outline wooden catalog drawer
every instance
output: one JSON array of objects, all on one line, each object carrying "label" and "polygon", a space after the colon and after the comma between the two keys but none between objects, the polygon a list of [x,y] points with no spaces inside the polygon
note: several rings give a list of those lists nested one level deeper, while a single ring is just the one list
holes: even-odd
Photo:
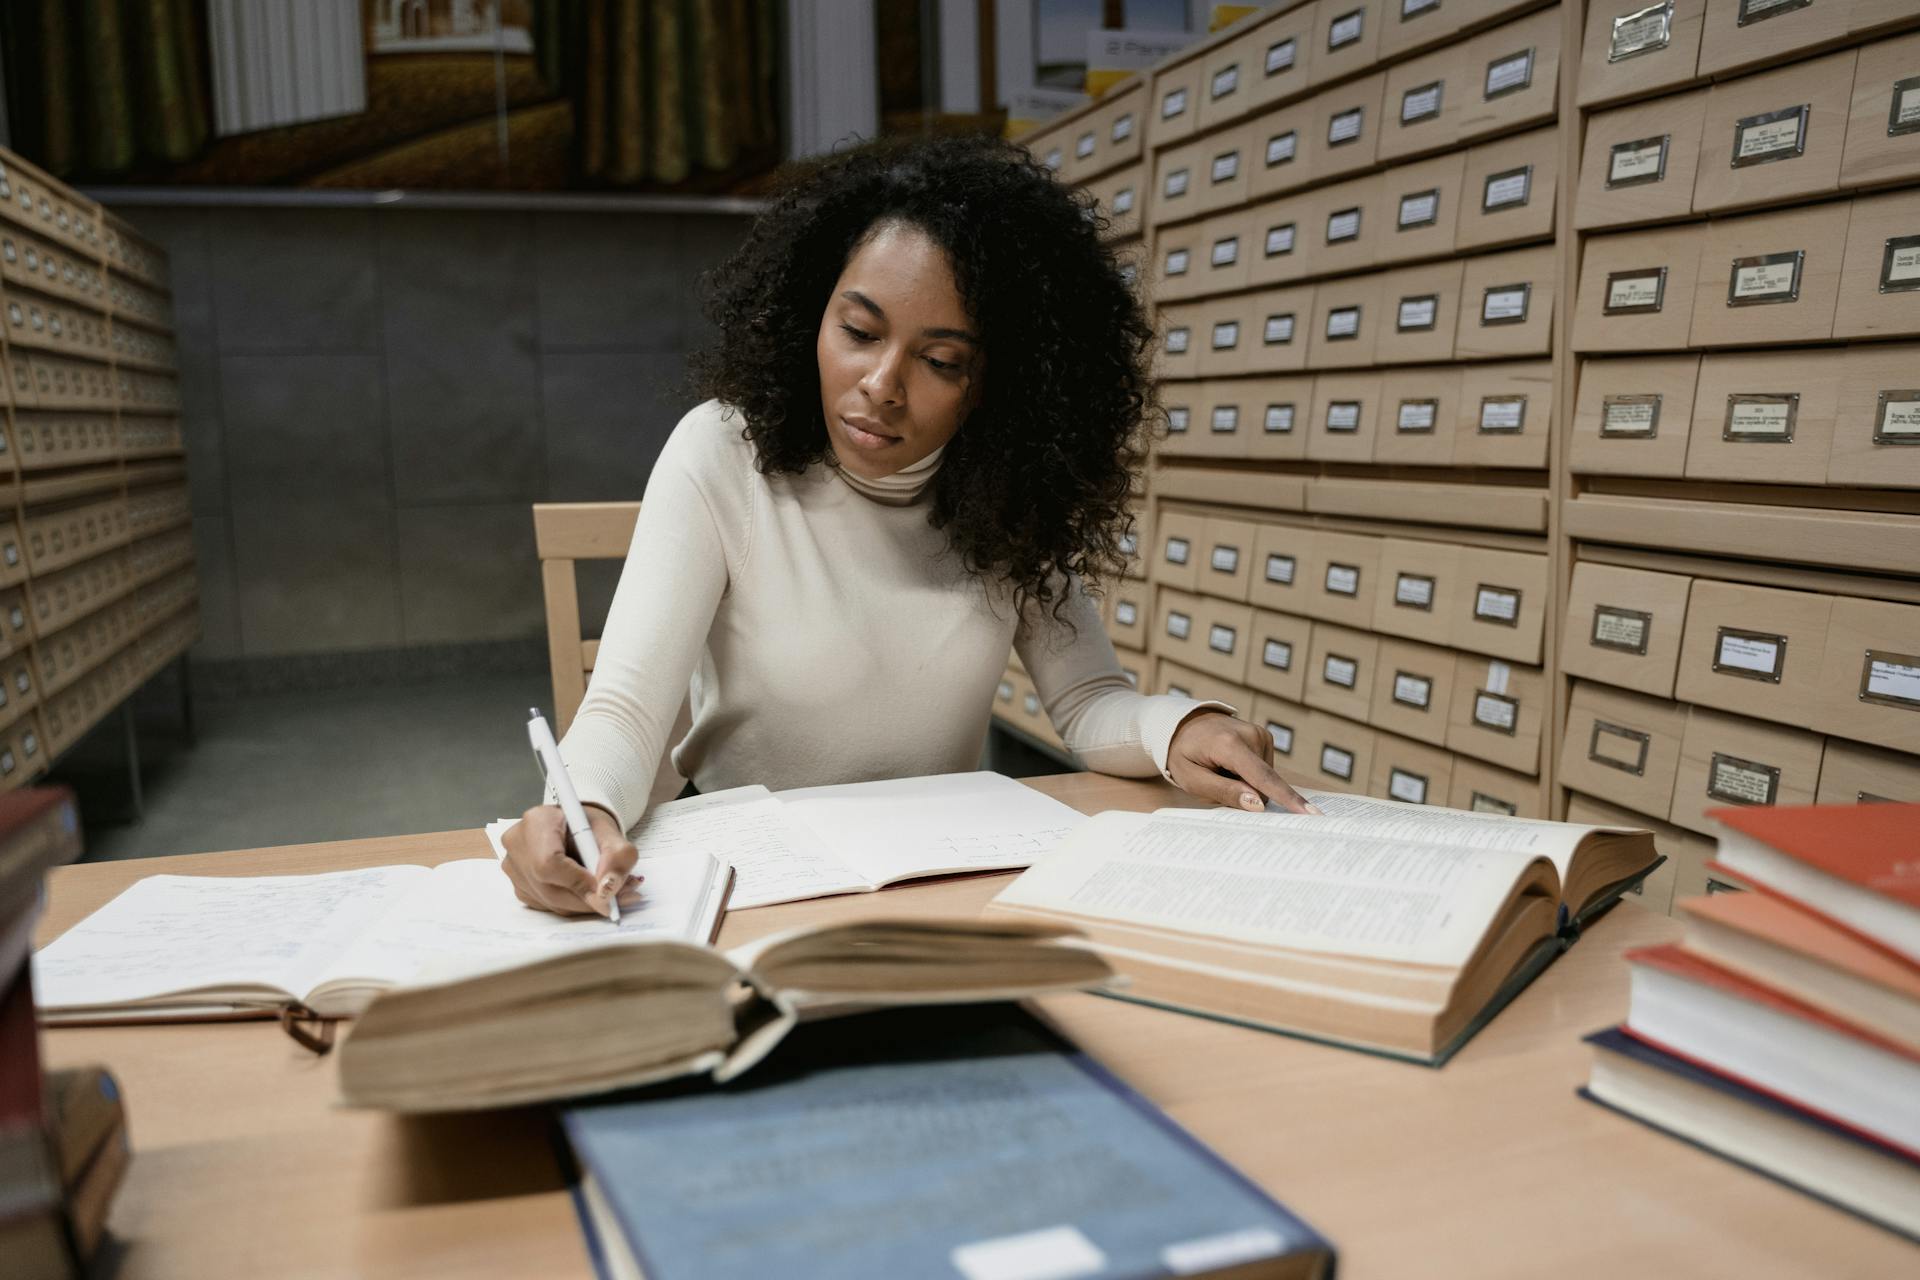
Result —
[{"label": "wooden catalog drawer", "polygon": [[1156,656],[1174,658],[1184,663],[1192,664],[1195,650],[1204,644],[1204,629],[1201,625],[1201,598],[1188,592],[1160,586],[1155,591],[1156,601],[1153,630],[1148,650]]},{"label": "wooden catalog drawer", "polygon": [[1313,113],[1311,138],[1317,153],[1313,171],[1315,181],[1334,178],[1371,169],[1376,162],[1385,79],[1382,72],[1319,92],[1312,100]]},{"label": "wooden catalog drawer", "polygon": [[1575,226],[1584,229],[1624,226],[1685,216],[1691,211],[1695,184],[1702,162],[1702,132],[1707,112],[1708,90],[1701,89],[1598,113],[1589,118],[1575,207]]},{"label": "wooden catalog drawer", "polygon": [[1842,363],[1839,399],[1827,475],[1830,484],[1920,487],[1920,344],[1855,346],[1848,350]]},{"label": "wooden catalog drawer", "polygon": [[1110,613],[1107,628],[1108,634],[1115,645],[1135,650],[1144,650],[1148,647],[1149,623],[1151,611],[1151,590],[1146,584],[1124,579],[1109,587]]},{"label": "wooden catalog drawer", "polygon": [[1665,699],[1673,695],[1692,578],[1583,561],[1574,567],[1561,650],[1561,667],[1567,673]]},{"label": "wooden catalog drawer", "polygon": [[1373,536],[1320,531],[1312,542],[1311,560],[1306,564],[1307,594],[1290,610],[1335,624],[1369,630],[1373,624],[1375,585],[1385,540]]},{"label": "wooden catalog drawer", "polygon": [[1585,244],[1573,319],[1573,346],[1580,351],[1665,351],[1686,347],[1693,325],[1693,311],[1702,268],[1700,254],[1708,233],[1702,226],[1684,226],[1590,237]]},{"label": "wooden catalog drawer", "polygon": [[1076,181],[1089,174],[1106,172],[1118,166],[1137,164],[1142,157],[1146,133],[1144,117],[1148,107],[1148,85],[1139,82],[1134,87],[1114,94],[1089,116],[1085,128],[1075,135],[1074,157]]},{"label": "wooden catalog drawer", "polygon": [[1556,776],[1560,784],[1664,820],[1670,815],[1674,776],[1678,762],[1688,709],[1678,704],[1578,681],[1574,683]]},{"label": "wooden catalog drawer", "polygon": [[1249,606],[1202,596],[1196,602],[1195,643],[1189,647],[1185,660],[1198,670],[1223,680],[1239,683],[1244,678],[1252,627],[1252,612]]},{"label": "wooden catalog drawer", "polygon": [[1450,650],[1400,639],[1383,639],[1379,642],[1367,721],[1374,726],[1437,746],[1446,746],[1448,722],[1455,692],[1455,654]]},{"label": "wooden catalog drawer", "polygon": [[0,586],[10,586],[24,580],[27,576],[28,566],[17,526],[12,519],[0,519]]},{"label": "wooden catalog drawer", "polygon": [[1245,402],[1251,417],[1244,428],[1247,450],[1245,456],[1265,460],[1297,460],[1305,457],[1314,381],[1311,376],[1299,375],[1245,380]]},{"label": "wooden catalog drawer", "polygon": [[1387,371],[1381,378],[1380,417],[1373,449],[1373,460],[1382,463],[1444,466],[1452,462],[1462,376],[1456,365]]},{"label": "wooden catalog drawer", "polygon": [[1251,43],[1251,32],[1220,45],[1202,57],[1197,127],[1202,130],[1209,130],[1243,119],[1250,110],[1257,54]]},{"label": "wooden catalog drawer", "polygon": [[1310,238],[1311,265],[1315,274],[1347,273],[1372,267],[1378,259],[1378,246],[1385,233],[1387,218],[1382,206],[1384,186],[1382,175],[1370,175],[1321,188],[1307,195],[1303,223]]},{"label": "wooden catalog drawer", "polygon": [[1823,739],[1817,734],[1697,707],[1690,709],[1669,813],[1672,822],[1705,835],[1716,836],[1717,830],[1704,816],[1708,809],[1748,805],[1805,805],[1814,803],[1821,763]]},{"label": "wooden catalog drawer", "polygon": [[1468,150],[1463,174],[1456,248],[1462,251],[1544,238],[1553,235],[1559,158],[1557,130],[1548,127],[1494,142],[1479,144]]},{"label": "wooden catalog drawer", "polygon": [[1195,589],[1201,545],[1204,538],[1204,519],[1197,515],[1163,509],[1158,514],[1156,532],[1159,550],[1151,575],[1156,584],[1188,591]]},{"label": "wooden catalog drawer", "polygon": [[1200,149],[1193,179],[1198,188],[1188,214],[1207,214],[1244,204],[1249,198],[1252,155],[1248,152],[1254,129],[1250,126],[1235,126],[1200,138],[1196,144]]},{"label": "wooden catalog drawer", "polygon": [[1540,554],[1463,547],[1460,554],[1461,596],[1455,609],[1451,643],[1457,648],[1526,663],[1540,663],[1544,617],[1548,607],[1548,561]]},{"label": "wooden catalog drawer", "polygon": [[1569,456],[1571,468],[1575,473],[1652,476],[1680,476],[1684,471],[1701,356],[1686,355],[1582,360]]},{"label": "wooden catalog drawer", "polygon": [[1470,42],[1443,48],[1397,65],[1386,73],[1383,107],[1384,120],[1378,154],[1381,162],[1393,162],[1449,148],[1467,139],[1461,126],[1468,109],[1478,100]]},{"label": "wooden catalog drawer", "polygon": [[1653,833],[1655,850],[1667,860],[1632,890],[1626,899],[1661,914],[1670,914],[1676,870],[1687,847],[1700,842],[1700,838],[1685,832],[1669,823],[1577,793],[1570,798],[1566,818],[1568,822],[1582,825],[1613,826],[1648,829]]},{"label": "wooden catalog drawer", "polygon": [[1465,653],[1457,654],[1446,743],[1451,749],[1526,774],[1538,773],[1548,686],[1544,671],[1540,667],[1510,664],[1504,661]]},{"label": "wooden catalog drawer", "polygon": [[1310,87],[1310,72],[1315,50],[1315,9],[1313,5],[1301,5],[1262,21],[1245,37],[1255,56],[1250,61],[1249,108],[1257,110],[1302,94]]},{"label": "wooden catalog drawer", "polygon": [[1371,633],[1323,623],[1313,627],[1309,660],[1305,676],[1304,701],[1310,706],[1363,723],[1368,718],[1380,638]]},{"label": "wooden catalog drawer", "polygon": [[1703,347],[1824,340],[1832,335],[1851,205],[1844,201],[1802,209],[1730,218],[1710,224],[1702,249],[1690,335],[1690,345]]},{"label": "wooden catalog drawer", "polygon": [[1255,693],[1250,719],[1266,730],[1274,749],[1274,765],[1285,776],[1299,784],[1310,785],[1310,771],[1306,751],[1311,734],[1302,733],[1315,713],[1294,701]]},{"label": "wooden catalog drawer", "polygon": [[1369,786],[1377,735],[1372,728],[1328,714],[1314,711],[1303,727],[1304,741],[1296,740],[1295,756],[1302,761],[1304,774],[1310,786],[1335,791],[1362,793]]},{"label": "wooden catalog drawer", "polygon": [[1374,65],[1385,11],[1391,0],[1324,0],[1316,6],[1316,27],[1313,37],[1314,46],[1308,86],[1329,84]]},{"label": "wooden catalog drawer", "polygon": [[1799,722],[1856,740],[1920,755],[1920,606],[1851,598],[1834,599],[1815,716]]},{"label": "wooden catalog drawer", "polygon": [[1196,700],[1222,703],[1237,710],[1251,706],[1252,692],[1236,684],[1184,665],[1162,659],[1156,663],[1155,692],[1191,698]]},{"label": "wooden catalog drawer", "polygon": [[1383,274],[1382,315],[1386,322],[1377,330],[1375,359],[1378,364],[1404,364],[1451,360],[1453,356],[1456,330],[1459,318],[1464,264],[1456,259],[1417,267],[1403,268]]},{"label": "wooden catalog drawer", "polygon": [[1203,381],[1191,428],[1193,452],[1205,457],[1244,457],[1248,455],[1248,439],[1258,428],[1258,405],[1251,402],[1252,384],[1241,379]]},{"label": "wooden catalog drawer", "polygon": [[1193,306],[1170,306],[1160,306],[1160,341],[1153,375],[1158,379],[1192,378],[1196,376],[1200,342],[1195,337],[1195,327],[1198,322],[1197,309]]},{"label": "wooden catalog drawer", "polygon": [[24,588],[16,588],[0,593],[0,655],[16,652],[26,647],[33,637]]},{"label": "wooden catalog drawer", "polygon": [[1156,300],[1164,303],[1189,299],[1205,292],[1202,276],[1206,255],[1204,222],[1189,222],[1177,227],[1160,229],[1153,238],[1154,250],[1149,284],[1150,294]]},{"label": "wooden catalog drawer", "polygon": [[1243,210],[1210,217],[1199,224],[1197,248],[1201,251],[1196,272],[1196,293],[1203,295],[1217,294],[1245,288],[1249,281],[1252,252],[1248,231],[1252,215]]},{"label": "wooden catalog drawer", "polygon": [[1852,87],[1850,111],[1840,173],[1841,186],[1852,188],[1920,179],[1920,32],[1907,36],[1883,40],[1860,49]]},{"label": "wooden catalog drawer", "polygon": [[1485,32],[1463,46],[1469,77],[1458,125],[1460,138],[1469,139],[1502,133],[1528,125],[1552,122],[1556,115],[1560,58],[1561,16],[1557,5]]},{"label": "wooden catalog drawer", "polygon": [[1693,415],[1698,428],[1691,433],[1685,474],[1690,478],[1815,485],[1825,480],[1844,364],[1843,353],[1834,349],[1801,352],[1714,353],[1702,360]]},{"label": "wooden catalog drawer", "polygon": [[1894,803],[1920,803],[1920,758],[1875,748],[1829,736],[1825,742],[1816,804]]},{"label": "wooden catalog drawer", "polygon": [[1122,571],[1127,578],[1144,580],[1148,575],[1148,557],[1154,544],[1151,534],[1151,513],[1146,507],[1137,505],[1130,508],[1128,514],[1132,525],[1121,535],[1119,550],[1124,559]]},{"label": "wooden catalog drawer", "polygon": [[1247,599],[1256,527],[1250,522],[1210,517],[1204,520],[1202,547],[1204,552],[1196,574],[1196,584],[1199,591],[1222,599],[1243,602]]},{"label": "wooden catalog drawer", "polygon": [[22,785],[43,771],[47,764],[47,739],[39,712],[31,712],[0,734],[0,789],[10,789]]},{"label": "wooden catalog drawer", "polygon": [[1790,58],[1846,37],[1849,28],[1849,3],[1806,3],[1802,0],[1707,0],[1697,72],[1704,76],[1721,76],[1728,72]]},{"label": "wooden catalog drawer", "polygon": [[1851,50],[1714,85],[1709,91],[1694,198],[1695,212],[1714,212],[1825,194],[1837,190],[1856,54]]},{"label": "wooden catalog drawer", "polygon": [[1247,685],[1259,692],[1293,701],[1299,701],[1304,693],[1306,672],[1310,659],[1312,624],[1308,619],[1261,609],[1253,610],[1244,681]]},{"label": "wooden catalog drawer", "polygon": [[1206,456],[1205,432],[1196,425],[1204,422],[1204,403],[1209,384],[1197,381],[1162,382],[1159,390],[1160,408],[1164,418],[1164,430],[1155,448],[1161,456],[1178,457]]},{"label": "wooden catalog drawer", "polygon": [[1449,796],[1454,760],[1446,750],[1385,733],[1376,733],[1369,794],[1406,803],[1444,806]]},{"label": "wooden catalog drawer", "polygon": [[1318,154],[1318,143],[1313,131],[1313,105],[1310,101],[1292,103],[1263,114],[1250,124],[1249,195],[1252,200],[1263,200],[1304,186],[1313,180],[1313,163]]},{"label": "wooden catalog drawer", "polygon": [[1145,692],[1150,686],[1149,676],[1151,660],[1148,655],[1122,649],[1115,652],[1121,674],[1131,687]]},{"label": "wooden catalog drawer", "polygon": [[1694,81],[1707,0],[1592,0],[1587,10],[1577,102],[1584,107],[1641,95]]},{"label": "wooden catalog drawer", "polygon": [[1379,374],[1371,373],[1323,373],[1314,380],[1314,398],[1306,449],[1307,458],[1334,461],[1370,461],[1373,457],[1381,410],[1381,382]]},{"label": "wooden catalog drawer", "polygon": [[1247,367],[1249,372],[1276,373],[1296,372],[1306,368],[1316,290],[1312,285],[1266,289],[1251,296],[1249,302],[1250,326]]},{"label": "wooden catalog drawer", "polygon": [[1254,287],[1285,283],[1302,278],[1312,271],[1310,241],[1302,229],[1310,226],[1307,215],[1311,198],[1309,194],[1272,199],[1249,210],[1251,248],[1254,255],[1249,265],[1248,283]]},{"label": "wooden catalog drawer", "polygon": [[1115,240],[1137,235],[1141,228],[1141,211],[1144,205],[1148,173],[1146,165],[1137,163],[1088,183],[1088,192],[1100,214],[1107,219],[1106,239]]},{"label": "wooden catalog drawer", "polygon": [[1057,747],[1065,746],[1047,713],[1037,689],[1029,678],[1022,676],[1015,679],[1015,700],[1010,718],[1014,724],[1045,743]]},{"label": "wooden catalog drawer", "polygon": [[1308,614],[1304,602],[1318,588],[1312,576],[1317,558],[1318,531],[1300,526],[1261,523],[1256,528],[1254,562],[1250,572],[1249,601],[1257,607],[1297,614]]},{"label": "wooden catalog drawer", "polygon": [[1153,162],[1154,181],[1147,216],[1148,225],[1155,227],[1200,216],[1207,212],[1201,194],[1207,179],[1208,141],[1200,140],[1169,148],[1155,155]]},{"label": "wooden catalog drawer", "polygon": [[1820,685],[1834,598],[1824,595],[1697,579],[1691,590],[1675,693],[1681,700],[1787,724],[1820,726],[1826,719]]},{"label": "wooden catalog drawer", "polygon": [[1460,416],[1453,457],[1455,467],[1486,467],[1545,468],[1547,461],[1547,443],[1552,430],[1554,407],[1551,360],[1473,364],[1462,367]]},{"label": "wooden catalog drawer", "polygon": [[1556,252],[1551,246],[1485,255],[1468,260],[1464,272],[1454,354],[1459,359],[1550,355],[1556,276]]},{"label": "wooden catalog drawer", "polygon": [[1456,151],[1425,161],[1397,166],[1381,175],[1379,210],[1386,235],[1378,247],[1378,259],[1382,264],[1453,254],[1460,220],[1466,153]]},{"label": "wooden catalog drawer", "polygon": [[[34,656],[31,652],[19,652],[0,661],[0,721],[15,719],[41,702],[40,681],[35,677]],[[61,637],[54,637],[52,642],[57,643]]]},{"label": "wooden catalog drawer", "polygon": [[1235,297],[1206,299],[1196,304],[1200,323],[1196,332],[1203,342],[1195,366],[1203,378],[1247,372],[1251,361],[1254,299],[1250,294]]},{"label": "wooden catalog drawer", "polygon": [[1323,281],[1316,290],[1314,319],[1308,355],[1309,367],[1316,369],[1364,368],[1375,364],[1377,335],[1384,326],[1384,277],[1378,274]]},{"label": "wooden catalog drawer", "polygon": [[1857,199],[1853,202],[1833,331],[1835,338],[1877,338],[1920,335],[1920,191],[1911,190]]},{"label": "wooden catalog drawer", "polygon": [[1147,135],[1147,144],[1157,147],[1192,136],[1196,128],[1199,108],[1201,62],[1196,56],[1177,65],[1156,72],[1152,77]]},{"label": "wooden catalog drawer", "polygon": [[1442,646],[1452,643],[1453,620],[1459,604],[1461,548],[1453,544],[1390,538],[1383,540],[1374,590],[1373,630]]},{"label": "wooden catalog drawer", "polygon": [[1466,756],[1456,755],[1453,763],[1452,784],[1448,800],[1449,807],[1472,812],[1541,819],[1548,816],[1541,802],[1541,788],[1536,779],[1478,761]]}]

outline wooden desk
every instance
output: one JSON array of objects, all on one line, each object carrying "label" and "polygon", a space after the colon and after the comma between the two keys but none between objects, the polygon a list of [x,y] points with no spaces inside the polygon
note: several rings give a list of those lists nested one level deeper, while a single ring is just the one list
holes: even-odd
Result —
[{"label": "wooden desk", "polygon": [[[1579,1037],[1624,1015],[1628,983],[1621,951],[1676,936],[1675,922],[1627,904],[1611,914],[1440,1071],[1086,995],[1049,998],[1046,1010],[1083,1045],[1335,1242],[1345,1277],[1889,1276],[1915,1273],[1916,1251],[1893,1236],[1575,1098],[1591,1054]],[[126,1248],[120,1276],[583,1277],[591,1273],[541,1110],[412,1121],[333,1109],[333,1059],[313,1059],[269,1023],[49,1029],[44,1044],[51,1065],[106,1062],[124,1083],[136,1156],[110,1221]],[[68,867],[54,873],[39,942],[46,942],[142,875],[294,873],[489,855],[478,830]],[[973,914],[1008,877],[992,875],[743,912],[728,917],[721,940],[729,945],[796,924],[869,914]],[[1035,786],[1082,809],[1149,808],[1168,802],[1167,787],[1084,775],[1037,780]]]}]

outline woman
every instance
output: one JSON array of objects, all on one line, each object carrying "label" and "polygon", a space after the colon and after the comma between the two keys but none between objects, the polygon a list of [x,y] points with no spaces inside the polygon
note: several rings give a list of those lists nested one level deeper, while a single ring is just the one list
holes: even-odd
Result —
[{"label": "woman", "polygon": [[636,861],[623,833],[637,822],[675,715],[691,687],[692,729],[674,751],[674,765],[702,791],[755,783],[777,789],[976,768],[1009,647],[1019,653],[1065,743],[1093,769],[1124,776],[1162,775],[1198,797],[1235,807],[1306,806],[1271,767],[1267,734],[1219,704],[1143,695],[1128,686],[1082,582],[1114,573],[1150,384],[1144,361],[1153,336],[1088,208],[1019,150],[993,139],[950,138],[863,147],[816,162],[757,220],[744,246],[714,274],[709,310],[720,336],[694,367],[707,401],[682,418],[654,467],[584,701],[560,747],[603,854],[593,873],[567,858],[558,808],[537,806],[508,835],[505,868],[523,902],[560,913],[605,912]]}]

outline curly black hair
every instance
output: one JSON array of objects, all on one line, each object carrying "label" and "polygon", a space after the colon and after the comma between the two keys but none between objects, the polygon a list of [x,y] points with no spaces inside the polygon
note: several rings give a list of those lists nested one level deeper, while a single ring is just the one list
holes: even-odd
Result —
[{"label": "curly black hair", "polygon": [[986,357],[985,394],[943,453],[929,516],[972,575],[1007,579],[1017,608],[1032,602],[1057,613],[1065,599],[1060,574],[1098,580],[1118,570],[1131,473],[1143,458],[1142,425],[1152,404],[1147,360],[1153,332],[1092,207],[1018,147],[989,136],[956,136],[870,143],[793,167],[739,250],[706,278],[706,309],[718,337],[691,362],[696,391],[740,410],[762,474],[793,473],[834,460],[822,412],[815,338],[835,282],[860,243],[881,224],[906,223],[923,231],[944,249]]}]

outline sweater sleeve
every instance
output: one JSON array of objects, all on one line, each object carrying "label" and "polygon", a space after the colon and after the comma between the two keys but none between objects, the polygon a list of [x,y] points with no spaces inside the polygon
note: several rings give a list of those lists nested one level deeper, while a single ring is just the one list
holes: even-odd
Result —
[{"label": "sweater sleeve", "polygon": [[736,426],[711,402],[690,412],[676,427],[652,470],[584,699],[559,748],[581,800],[607,809],[629,831],[643,814],[650,788],[721,600],[745,552],[751,523],[751,463],[731,456]]},{"label": "sweater sleeve", "polygon": [[1176,728],[1197,709],[1210,708],[1233,712],[1232,706],[1173,695],[1152,696],[1135,691],[1123,674],[1096,607],[1077,578],[1069,584],[1070,598],[1056,619],[1052,610],[1029,604],[1015,633],[1015,649],[1041,697],[1050,720],[1068,748],[1095,771],[1117,776],[1149,776],[1156,773],[1170,781],[1167,757]]}]

